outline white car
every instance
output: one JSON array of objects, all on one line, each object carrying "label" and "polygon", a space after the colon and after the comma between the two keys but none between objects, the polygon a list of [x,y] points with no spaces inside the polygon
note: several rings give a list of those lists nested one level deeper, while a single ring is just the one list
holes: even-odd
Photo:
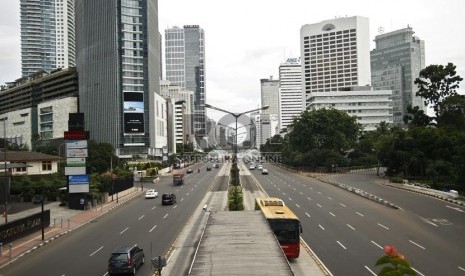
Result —
[{"label": "white car", "polygon": [[150,189],[146,191],[145,198],[147,199],[151,198],[155,198],[158,197],[158,192],[153,189]]},{"label": "white car", "polygon": [[258,165],[257,169],[258,167],[258,170],[262,170],[263,168],[263,166],[262,165]]},{"label": "white car", "polygon": [[268,170],[267,169],[263,169],[262,171],[262,175],[268,175]]}]

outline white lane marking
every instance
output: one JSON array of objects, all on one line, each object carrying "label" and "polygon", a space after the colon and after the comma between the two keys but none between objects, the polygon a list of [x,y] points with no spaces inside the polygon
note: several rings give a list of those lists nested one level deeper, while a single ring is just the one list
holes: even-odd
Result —
[{"label": "white lane marking", "polygon": [[464,211],[458,207],[454,207],[446,205],[446,207],[460,212],[465,212],[465,211]]},{"label": "white lane marking", "polygon": [[377,242],[371,241],[371,243],[372,243],[378,247],[383,250],[383,247],[376,243]]},{"label": "white lane marking", "polygon": [[321,208],[322,206],[320,204],[316,204],[317,206]]},{"label": "white lane marking", "polygon": [[465,271],[465,268],[463,268],[459,266],[458,267],[459,269],[463,271]]},{"label": "white lane marking", "polygon": [[358,212],[356,212],[359,216],[364,217],[364,215]]},{"label": "white lane marking", "polygon": [[189,196],[189,193],[187,193],[186,196]]},{"label": "white lane marking", "polygon": [[105,247],[103,246],[102,246],[95,251],[88,256],[91,257],[99,251]]},{"label": "white lane marking", "polygon": [[157,225],[153,226],[149,231],[149,233],[153,231],[157,226]]},{"label": "white lane marking", "polygon": [[129,228],[130,227],[126,227],[123,231],[120,232],[120,235],[127,231]]},{"label": "white lane marking", "polygon": [[318,195],[319,193],[321,196],[322,193],[318,191]]},{"label": "white lane marking", "polygon": [[298,193],[301,195],[303,195],[303,193],[301,192]]},{"label": "white lane marking", "polygon": [[425,250],[425,247],[424,247],[417,243],[411,240],[409,240],[409,242],[415,245],[424,250]]},{"label": "white lane marking", "polygon": [[166,215],[162,218],[165,219],[167,219],[165,218],[169,215],[167,214],[169,213],[165,214]]},{"label": "white lane marking", "polygon": [[181,198],[180,202],[181,200],[181,203],[184,199],[185,198]]},{"label": "white lane marking", "polygon": [[438,227],[438,225],[432,222],[425,218],[421,217],[420,217],[423,221],[427,223],[436,227]]},{"label": "white lane marking", "polygon": [[[278,192],[279,191],[282,189],[278,188]],[[276,187],[276,186],[275,185],[275,187]]]},{"label": "white lane marking", "polygon": [[293,189],[294,190],[296,190],[295,186]]},{"label": "white lane marking", "polygon": [[313,200],[309,197],[306,198],[310,201]]},{"label": "white lane marking", "polygon": [[426,276],[423,274],[413,267],[411,267],[415,272],[421,276]]},{"label": "white lane marking", "polygon": [[309,187],[309,188],[313,190],[313,187]]},{"label": "white lane marking", "polygon": [[157,207],[155,206],[154,206],[150,209],[153,210]]},{"label": "white lane marking", "polygon": [[332,198],[328,196],[327,198],[330,200],[332,200]]},{"label": "white lane marking", "polygon": [[287,195],[284,193],[283,191],[283,195]]},{"label": "white lane marking", "polygon": [[288,197],[291,202],[292,200],[292,198]]},{"label": "white lane marking", "polygon": [[348,207],[342,203],[338,203],[342,206],[344,207]]},{"label": "white lane marking", "polygon": [[325,230],[325,228],[319,224],[319,227],[323,230]]},{"label": "white lane marking", "polygon": [[142,215],[142,216],[137,219],[140,220],[146,215]]},{"label": "white lane marking", "polygon": [[356,229],[349,224],[346,224],[347,226],[353,230],[354,230]]},{"label": "white lane marking", "polygon": [[379,225],[381,227],[387,229],[385,230],[389,230],[389,228],[388,227],[383,225],[379,223],[376,224]]},{"label": "white lane marking", "polygon": [[370,267],[365,266],[364,266],[372,275],[376,276],[378,275],[369,268]]},{"label": "white lane marking", "polygon": [[294,204],[299,208],[301,207],[297,204]]},{"label": "white lane marking", "polygon": [[329,212],[333,217],[337,216],[331,212]]},{"label": "white lane marking", "polygon": [[304,213],[309,217],[311,217],[308,213]]},{"label": "white lane marking", "polygon": [[341,242],[337,241],[337,242],[343,249],[347,249]]}]

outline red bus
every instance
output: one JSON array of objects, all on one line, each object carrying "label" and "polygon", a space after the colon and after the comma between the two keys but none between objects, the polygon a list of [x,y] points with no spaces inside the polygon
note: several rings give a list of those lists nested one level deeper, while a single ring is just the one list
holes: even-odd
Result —
[{"label": "red bus", "polygon": [[277,198],[268,197],[266,198],[256,198],[255,210],[261,210],[268,222],[283,250],[287,258],[298,258],[300,253],[300,234],[302,231],[301,223],[297,216],[287,207],[281,199]]}]

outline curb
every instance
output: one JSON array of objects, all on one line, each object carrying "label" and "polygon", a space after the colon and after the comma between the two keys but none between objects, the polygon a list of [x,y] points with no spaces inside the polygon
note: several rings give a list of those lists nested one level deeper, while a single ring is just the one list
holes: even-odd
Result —
[{"label": "curb", "polygon": [[370,200],[389,207],[395,209],[403,209],[388,201],[378,197],[374,195],[364,191],[362,189],[354,188],[345,184],[321,178],[322,177],[313,177],[323,182],[328,183],[340,188],[356,194],[362,197],[366,198]]},{"label": "curb", "polygon": [[381,183],[381,184],[386,186],[403,190],[407,191],[421,194],[436,198],[441,200],[445,201],[462,206],[465,206],[465,202],[453,199],[443,196],[426,192],[417,190],[418,189],[413,188],[413,189],[401,186],[395,185],[388,183]]}]

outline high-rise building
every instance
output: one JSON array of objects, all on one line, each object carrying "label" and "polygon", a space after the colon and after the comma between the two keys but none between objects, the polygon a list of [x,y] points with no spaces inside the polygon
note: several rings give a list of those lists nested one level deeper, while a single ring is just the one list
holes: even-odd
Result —
[{"label": "high-rise building", "polygon": [[21,50],[22,76],[27,77],[32,74],[39,71],[50,72],[58,68],[66,68],[71,66],[75,66],[75,25],[74,18],[75,14],[74,7],[74,0],[20,0],[21,27]]},{"label": "high-rise building", "polygon": [[364,17],[354,16],[323,21],[315,24],[305,25],[301,28],[301,53],[303,57],[302,75],[303,87],[306,98],[306,108],[312,110],[323,108],[332,108],[343,111],[357,118],[357,122],[361,124],[364,131],[374,130],[381,121],[392,123],[391,90],[373,91],[370,85],[371,80],[368,19]]},{"label": "high-rise building", "polygon": [[305,103],[302,91],[301,66],[300,58],[289,58],[279,66],[279,119],[280,129],[284,129],[293,122],[293,117],[299,117],[301,113],[305,108]]},{"label": "high-rise building", "polygon": [[158,22],[158,0],[97,1],[93,0],[81,0],[76,2],[77,58],[77,66],[79,74],[79,97],[80,111],[84,113],[86,126],[90,133],[90,138],[99,142],[106,142],[112,144],[117,155],[121,157],[131,157],[136,154],[153,154],[157,146],[156,140],[155,109],[155,93],[159,93],[160,85],[160,64]]},{"label": "high-rise building", "polygon": [[423,100],[419,97],[415,95],[417,90],[414,83],[415,79],[419,77],[419,73],[425,66],[425,58],[424,41],[417,37],[413,36],[414,32],[410,26],[406,28],[379,35],[375,37],[376,48],[371,51],[371,65],[372,83],[375,90],[393,90],[392,98],[393,110],[393,124],[400,126],[404,126],[403,118],[407,113],[407,105],[418,106],[422,110],[426,110]]},{"label": "high-rise building", "polygon": [[370,85],[371,81],[369,46],[369,29],[368,18],[357,16],[351,17],[337,18],[316,23],[302,26],[300,35],[301,41],[301,56],[303,60],[302,69],[303,79],[303,91],[306,96],[306,108],[308,109],[312,102],[312,92],[333,92],[345,87]]},{"label": "high-rise building", "polygon": [[197,25],[187,25],[182,28],[176,27],[165,30],[165,64],[166,68],[165,72],[167,80],[170,80],[173,85],[177,85],[186,90],[194,91],[194,107],[193,130],[197,138],[205,136],[206,122],[206,116],[205,101],[206,97],[205,76],[205,59],[204,30]]},{"label": "high-rise building", "polygon": [[270,79],[262,79],[260,80],[261,84],[261,105],[264,106],[269,106],[269,108],[260,112],[263,114],[275,114],[277,117],[279,114],[279,88],[280,84],[279,80],[277,80],[273,79],[273,76],[270,76]]}]

